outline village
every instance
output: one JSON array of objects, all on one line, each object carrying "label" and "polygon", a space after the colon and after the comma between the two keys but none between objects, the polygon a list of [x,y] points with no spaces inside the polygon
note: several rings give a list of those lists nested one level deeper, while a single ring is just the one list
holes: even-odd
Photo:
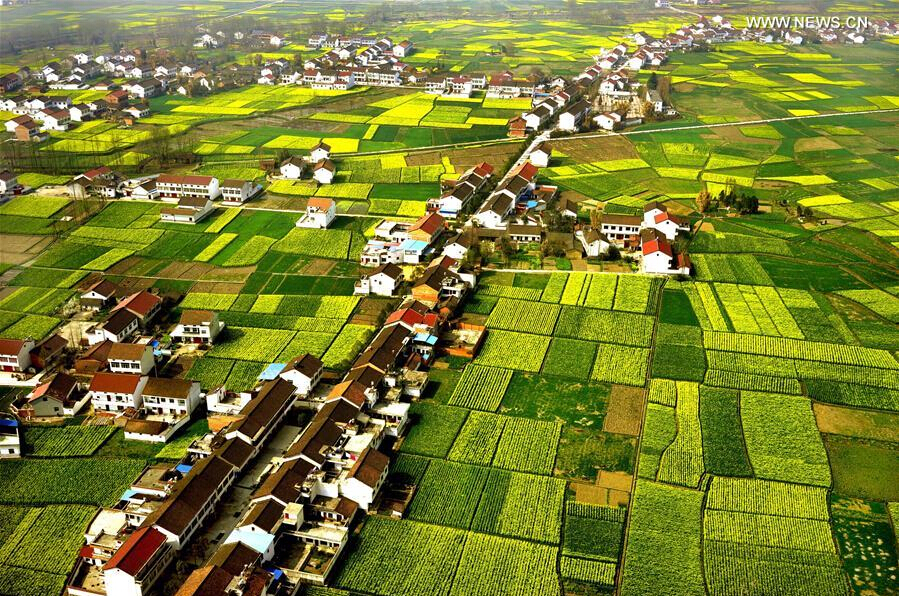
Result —
[{"label": "village", "polygon": [[[27,459],[26,428],[56,428],[72,424],[120,429],[126,445],[171,445],[199,421],[209,429],[191,440],[180,460],[147,464],[113,505],[101,507],[90,520],[64,585],[68,596],[155,596],[183,558],[203,561],[185,577],[175,596],[302,594],[306,586],[331,587],[366,518],[405,519],[421,479],[392,467],[417,418],[414,407],[428,393],[434,371],[472,362],[495,331],[468,309],[483,276],[569,274],[561,269],[505,269],[509,255],[532,252],[578,262],[578,275],[646,277],[646,303],[626,312],[635,319],[656,315],[648,296],[668,282],[694,283],[697,271],[688,248],[701,228],[674,204],[652,196],[631,214],[580,209],[544,171],[558,163],[560,141],[582,137],[619,138],[628,128],[680,118],[662,70],[674,52],[703,52],[730,42],[809,44],[810,31],[736,29],[726,17],[714,15],[657,38],[643,31],[591,57],[591,64],[572,77],[504,70],[488,73],[415,68],[404,60],[421,50],[410,38],[317,32],[302,43],[322,54],[300,61],[266,57],[245,65],[179,60],[154,47],[107,54],[78,53],[38,69],[23,68],[0,78],[0,109],[16,116],[5,121],[8,143],[41,143],[57,133],[99,118],[130,129],[153,114],[149,99],[172,94],[192,98],[250,86],[296,86],[329,93],[381,86],[448,99],[520,99],[531,107],[500,123],[500,135],[521,145],[506,163],[487,159],[439,175],[418,216],[361,214],[372,222],[356,237],[342,225],[361,215],[340,210],[338,197],[320,193],[341,182],[353,163],[323,137],[298,148],[281,148],[277,159],[264,159],[264,174],[255,179],[183,171],[127,170],[99,161],[60,184],[33,189],[11,170],[0,171],[0,204],[24,198],[61,197],[102,208],[115,204],[159,206],[146,226],[176,224],[164,230],[197,230],[223,214],[272,213],[288,217],[289,232],[346,233],[348,243],[334,278],[351,278],[351,292],[371,332],[352,352],[347,366],[327,366],[321,356],[304,351],[268,360],[246,391],[204,384],[186,375],[180,364],[206,358],[232,331],[223,308],[190,308],[178,284],[124,284],[121,276],[92,270],[77,279],[72,297],[55,312],[63,321],[44,337],[0,337],[0,384],[13,388],[9,411],[0,413],[0,459]],[[228,34],[203,26],[193,44],[198,51],[233,46],[259,51],[290,48],[292,42],[278,31],[256,30]],[[816,31],[816,43],[864,44],[877,36],[899,34],[886,20],[865,31]],[[259,207],[272,183],[307,184],[310,192],[293,206]],[[533,301],[534,289],[510,285],[502,300]],[[103,90],[104,98],[77,104],[63,91]],[[648,351],[619,368],[646,369]],[[574,295],[574,305],[583,306],[590,283]],[[655,0],[656,8],[669,9],[668,0]],[[252,314],[280,316],[261,307]],[[298,324],[290,333],[308,333]]]}]

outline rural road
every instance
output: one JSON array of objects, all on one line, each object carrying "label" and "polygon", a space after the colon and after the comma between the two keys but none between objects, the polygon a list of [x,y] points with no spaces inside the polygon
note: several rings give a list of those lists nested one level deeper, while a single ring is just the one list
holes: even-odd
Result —
[{"label": "rural road", "polygon": [[264,4],[247,9],[221,17],[219,20],[223,20],[238,16],[243,14],[284,2],[284,0],[276,0]]}]

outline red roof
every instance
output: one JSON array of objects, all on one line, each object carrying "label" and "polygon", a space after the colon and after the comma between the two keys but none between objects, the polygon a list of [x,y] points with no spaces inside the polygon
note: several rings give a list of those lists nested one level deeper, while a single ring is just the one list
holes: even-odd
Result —
[{"label": "red roof", "polygon": [[665,240],[652,240],[642,245],[642,249],[643,255],[648,255],[657,252],[661,252],[665,254],[669,257],[672,257],[672,253],[670,245]]},{"label": "red roof", "polygon": [[95,374],[89,387],[89,391],[94,391],[110,393],[116,393],[133,394],[136,390],[141,379],[140,375],[116,373],[101,373]]},{"label": "red roof", "polygon": [[486,162],[482,162],[476,165],[474,171],[479,175],[483,177],[492,174],[494,170],[493,166]]},{"label": "red roof", "polygon": [[327,198],[323,198],[313,197],[307,200],[307,207],[313,207],[323,211],[328,211],[334,204],[334,200]]},{"label": "red roof", "polygon": [[424,315],[421,314],[409,308],[403,308],[392,313],[387,319],[385,323],[385,326],[395,323],[400,322],[410,325],[416,325],[424,322]]},{"label": "red roof", "polygon": [[144,317],[156,306],[162,302],[161,298],[150,293],[145,290],[130,296],[117,305],[113,310],[116,311],[122,308],[126,308],[130,311],[142,317]]},{"label": "red roof", "polygon": [[24,345],[24,340],[0,339],[0,354],[17,356]]},{"label": "red roof", "polygon": [[517,175],[525,179],[529,182],[533,180],[539,170],[539,168],[530,162],[526,162],[520,166],[518,170]]},{"label": "red roof", "polygon": [[439,231],[444,228],[445,220],[439,213],[432,213],[422,217],[411,226],[409,231],[421,230],[432,236]]},{"label": "red roof", "polygon": [[108,166],[103,166],[98,168],[97,168],[84,172],[83,176],[91,180],[101,175],[109,174],[111,171]]},{"label": "red roof", "polygon": [[132,534],[104,566],[103,570],[118,569],[133,577],[137,575],[166,541],[165,536],[153,527],[145,527],[139,529]]}]

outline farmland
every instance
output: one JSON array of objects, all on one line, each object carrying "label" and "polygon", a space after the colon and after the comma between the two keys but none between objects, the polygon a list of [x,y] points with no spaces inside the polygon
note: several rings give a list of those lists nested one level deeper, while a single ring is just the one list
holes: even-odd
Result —
[{"label": "farmland", "polygon": [[[551,160],[536,174],[536,184],[554,185],[578,217],[553,227],[552,242],[505,247],[487,231],[466,258],[479,278],[467,295],[438,312],[436,351],[427,353],[427,332],[410,341],[408,367],[429,374],[419,394],[401,393],[410,406],[406,430],[371,447],[390,453],[388,482],[415,485],[403,515],[358,514],[326,586],[300,589],[311,596],[638,595],[741,596],[748,593],[829,596],[895,594],[899,545],[899,435],[899,201],[897,37],[857,43],[729,43],[671,53],[660,68],[629,69],[634,82],[656,81],[679,116],[671,120],[649,117],[619,133],[553,134]],[[402,61],[421,75],[576,76],[597,55],[639,31],[661,38],[695,17],[642,2],[435,3],[424,6],[223,0],[188,7],[175,0],[110,4],[105,0],[85,0],[76,15],[37,1],[0,10],[4,33],[33,29],[35,38],[0,59],[0,75],[77,52],[93,18],[126,39],[147,37],[170,53],[179,29],[247,22],[288,35],[288,46],[174,49],[178,58],[251,73],[251,82],[184,96],[171,91],[149,99],[150,115],[131,124],[101,119],[76,124],[26,149],[9,141],[0,157],[35,192],[0,203],[0,337],[14,339],[78,334],[78,295],[103,276],[132,293],[146,288],[166,297],[166,314],[150,332],[164,343],[185,309],[213,310],[226,326],[213,347],[175,352],[160,374],[198,381],[204,390],[252,391],[269,366],[309,352],[326,368],[319,398],[344,376],[402,298],[354,295],[363,248],[383,218],[412,222],[468,168],[485,160],[495,167],[494,185],[531,141],[507,136],[507,121],[532,107],[530,98],[447,97],[425,92],[422,84],[328,90],[299,85],[256,84],[262,64],[283,58],[297,73],[325,51],[305,44],[315,30],[415,40],[415,50]],[[0,595],[59,594],[96,508],[113,505],[149,462],[177,462],[211,426],[202,415],[167,445],[134,445],[118,427],[87,424],[25,425],[23,459],[0,461]],[[196,225],[162,223],[160,201],[74,199],[53,188],[101,164],[131,176],[163,172],[254,180],[265,191],[242,207],[221,206]],[[639,253],[621,249],[622,258],[586,258],[573,232],[611,215],[641,216],[654,200],[691,226],[671,244],[692,261],[692,276],[639,275]],[[304,156],[319,143],[329,144],[336,173],[332,184],[272,177],[272,166],[287,156]],[[294,225],[311,198],[334,199],[338,216],[326,230]],[[742,28],[746,13],[791,11],[794,4],[687,6],[711,17],[719,12]],[[484,331],[470,358],[444,351],[448,328]],[[759,199],[758,213],[742,213],[717,197],[729,191]],[[413,281],[440,253],[445,234],[420,263],[403,263],[405,281]],[[521,204],[518,215],[549,223],[553,206]],[[52,89],[78,103],[103,98],[106,90]],[[895,3],[867,3],[872,18],[897,19]],[[849,5],[827,0],[814,7],[825,15],[843,14]],[[713,198],[704,210],[696,197],[705,189]],[[382,394],[402,392],[385,381]]]}]

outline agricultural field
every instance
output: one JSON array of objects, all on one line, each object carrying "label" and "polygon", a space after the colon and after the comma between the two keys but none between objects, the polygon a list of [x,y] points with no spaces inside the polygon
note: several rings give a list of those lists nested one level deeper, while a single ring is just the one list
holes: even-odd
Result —
[{"label": "agricultural field", "polygon": [[[896,38],[857,43],[733,43],[671,54],[664,66],[629,73],[640,82],[660,79],[679,117],[636,124],[619,134],[558,135],[536,183],[556,185],[586,226],[607,215],[642,215],[645,204],[657,200],[691,226],[674,244],[694,264],[691,278],[640,275],[636,261],[546,255],[535,245],[501,259],[497,250],[483,261],[477,285],[451,319],[485,327],[485,339],[472,359],[441,355],[427,363],[429,385],[411,404],[408,431],[394,442],[388,477],[416,487],[404,517],[361,516],[328,587],[308,588],[309,596],[698,595],[866,596],[896,594],[899,541],[899,330],[899,95]],[[209,390],[251,391],[266,367],[308,352],[323,360],[328,380],[341,378],[395,301],[353,296],[362,249],[383,217],[411,222],[426,212],[427,201],[472,165],[487,160],[501,177],[530,140],[507,137],[507,121],[532,107],[531,99],[442,98],[411,87],[323,91],[300,86],[251,84],[188,97],[173,92],[149,99],[151,115],[129,126],[101,119],[73,125],[24,151],[7,142],[0,162],[24,163],[19,182],[38,191],[0,204],[0,337],[14,339],[69,333],[79,294],[102,275],[132,291],[149,288],[171,297],[172,311],[155,331],[162,337],[184,309],[214,309],[227,327],[211,350],[177,356],[168,370]],[[126,39],[149,39],[171,51],[176,27],[250,22],[288,37],[285,48],[192,48],[189,59],[258,69],[259,62],[283,57],[297,69],[323,51],[304,45],[310,31],[327,30],[414,40],[415,50],[402,61],[421,72],[576,76],[597,55],[641,31],[661,38],[695,16],[652,7],[652,2],[450,3],[384,9],[365,3],[223,0],[186,6],[177,0],[110,4],[107,0],[83,0],[77,14],[34,2],[0,9],[4,37],[33,30],[33,41],[0,56],[0,75],[70,56],[95,20]],[[24,458],[0,462],[0,594],[31,596],[61,593],[87,523],[99,507],[112,505],[149,461],[176,462],[210,426],[199,418],[166,445],[134,446],[117,427],[79,425],[26,427]],[[266,190],[246,206],[217,209],[196,226],[161,223],[159,202],[73,200],[54,190],[73,175],[104,164],[133,176],[164,170],[254,180]],[[302,156],[321,141],[330,145],[336,172],[333,184],[270,178],[265,170],[287,155]],[[688,8],[744,26],[745,14],[795,9],[795,5],[730,3]],[[312,197],[334,199],[339,217],[324,231],[294,225]],[[853,5],[827,0],[814,6],[824,16],[860,10],[896,22],[896,2]],[[718,199],[729,191],[758,198],[759,213],[741,214]],[[105,91],[57,89],[77,103],[102,98]],[[696,196],[705,189],[713,198],[702,214]]]}]

